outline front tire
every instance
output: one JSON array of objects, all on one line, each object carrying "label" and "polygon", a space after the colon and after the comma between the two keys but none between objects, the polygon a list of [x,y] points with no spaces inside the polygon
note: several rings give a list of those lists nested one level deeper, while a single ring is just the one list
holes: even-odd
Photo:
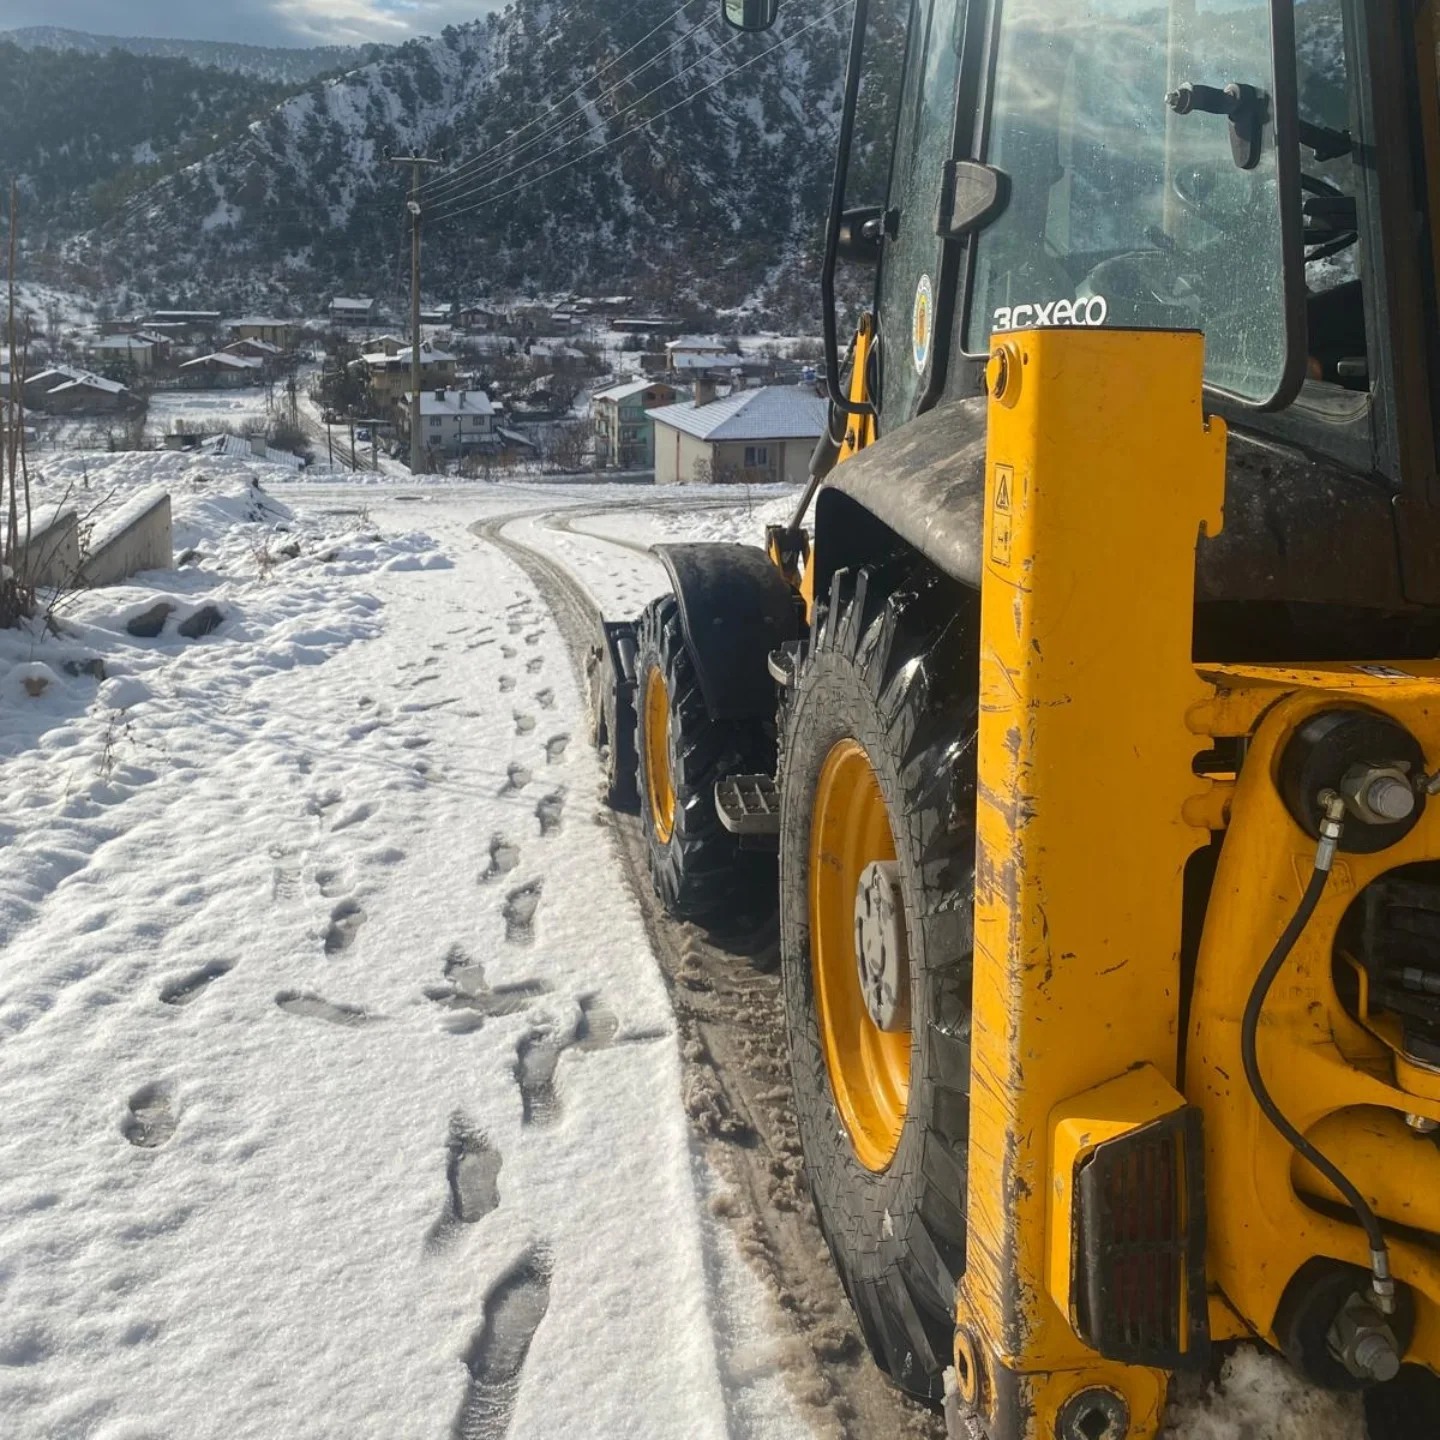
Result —
[{"label": "front tire", "polygon": [[[970,1034],[977,665],[975,598],[916,563],[910,570],[839,572],[817,617],[811,644],[784,718],[780,876],[783,985],[797,1116],[817,1217],[875,1361],[907,1392],[939,1402],[953,1341],[955,1284],[964,1264]],[[866,1000],[857,965],[857,888],[872,882],[877,862],[898,886],[897,972],[904,977],[897,1006]]]},{"label": "front tire", "polygon": [[648,605],[638,625],[635,745],[640,811],[652,883],[668,914],[712,925],[722,918],[744,925],[774,911],[775,857],[739,847],[738,838],[723,828],[714,804],[715,783],[729,774],[773,773],[775,754],[773,725],[753,720],[721,722],[710,717],[687,645],[676,598],[668,595]]}]

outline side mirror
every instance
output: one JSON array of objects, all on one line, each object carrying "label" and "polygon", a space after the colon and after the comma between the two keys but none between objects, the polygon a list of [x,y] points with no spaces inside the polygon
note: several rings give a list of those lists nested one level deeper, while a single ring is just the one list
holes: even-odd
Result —
[{"label": "side mirror", "polygon": [[722,0],[722,12],[725,23],[733,28],[748,32],[761,32],[769,30],[775,23],[779,9],[779,0]]}]

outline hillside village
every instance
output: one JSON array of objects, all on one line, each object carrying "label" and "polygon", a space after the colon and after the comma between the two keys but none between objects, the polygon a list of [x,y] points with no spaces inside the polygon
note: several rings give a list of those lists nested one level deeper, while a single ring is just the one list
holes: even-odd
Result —
[{"label": "hillside village", "polygon": [[[651,475],[661,484],[800,481],[826,413],[814,367],[819,344],[790,336],[689,334],[686,318],[640,313],[627,297],[557,299],[423,308],[419,366],[423,472],[471,478],[525,472]],[[382,461],[409,464],[413,371],[407,319],[365,296],[335,296],[323,315],[226,315],[218,309],[156,309],[105,318],[74,296],[40,291],[21,304],[17,373],[0,369],[0,387],[34,457],[81,448],[116,450],[228,448],[238,435],[255,453],[290,465],[379,469]]]}]

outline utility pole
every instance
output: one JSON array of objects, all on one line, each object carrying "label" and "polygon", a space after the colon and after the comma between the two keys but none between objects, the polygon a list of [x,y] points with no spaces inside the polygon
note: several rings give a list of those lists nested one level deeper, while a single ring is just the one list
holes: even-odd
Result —
[{"label": "utility pole", "polygon": [[411,308],[411,394],[410,415],[412,475],[424,470],[424,450],[421,435],[421,393],[420,384],[421,308],[420,285],[421,223],[422,211],[419,196],[424,167],[442,164],[442,159],[425,157],[415,153],[402,156],[391,155],[387,150],[384,156],[388,163],[412,166],[412,183],[407,206],[411,219],[412,241]]}]

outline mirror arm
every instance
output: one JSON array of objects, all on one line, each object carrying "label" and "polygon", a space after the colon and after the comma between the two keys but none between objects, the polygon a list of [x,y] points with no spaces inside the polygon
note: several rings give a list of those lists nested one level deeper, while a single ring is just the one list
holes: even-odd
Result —
[{"label": "mirror arm", "polygon": [[847,63],[843,108],[838,141],[821,284],[826,384],[830,403],[844,414],[867,415],[875,413],[873,404],[852,402],[842,389],[835,300],[835,283],[860,83],[863,65],[863,52],[868,13],[868,0],[856,0]]}]

